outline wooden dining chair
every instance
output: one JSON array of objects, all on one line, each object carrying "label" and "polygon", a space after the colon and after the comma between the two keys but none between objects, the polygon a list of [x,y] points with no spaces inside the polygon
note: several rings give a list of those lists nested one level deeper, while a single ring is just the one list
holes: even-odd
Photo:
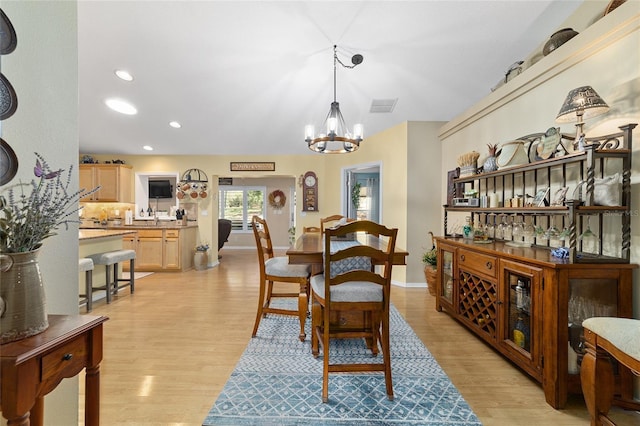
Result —
[{"label": "wooden dining chair", "polygon": [[[254,326],[252,337],[256,336],[262,317],[269,313],[298,316],[300,321],[300,329],[299,340],[304,341],[306,337],[305,327],[310,289],[309,285],[310,265],[290,265],[286,256],[275,257],[267,221],[257,216],[253,216],[251,223],[257,247],[260,272],[260,286],[258,304],[258,309]],[[298,298],[298,310],[271,307],[272,298],[294,298]],[[273,292],[274,282],[287,283],[297,283],[299,287],[299,292]]]},{"label": "wooden dining chair", "polygon": [[[583,321],[585,344],[585,354],[582,361],[580,374],[583,393],[591,421],[591,426],[608,425],[616,425],[608,416],[608,412],[613,402],[615,385],[613,369],[610,359],[615,359],[636,375],[640,375],[640,320],[626,318],[604,317],[592,317]],[[629,399],[619,400],[621,406],[628,409],[640,410],[640,402],[632,400],[630,395]]]},{"label": "wooden dining chair", "polygon": [[[398,229],[392,229],[370,221],[356,221],[339,227],[325,230],[324,265],[324,273],[311,277],[312,299],[312,353],[314,357],[319,357],[319,345],[323,352],[323,377],[322,400],[328,403],[328,387],[329,373],[342,372],[384,371],[387,398],[393,401],[393,392],[391,370],[389,324],[389,305],[392,264]],[[330,358],[330,341],[338,338],[364,338],[368,347],[375,356],[378,352],[378,343],[381,344],[383,363],[332,364]],[[348,327],[332,323],[332,318],[341,316],[348,311],[363,312],[363,324]],[[359,233],[356,241],[331,241],[335,237],[340,237],[351,233]],[[372,267],[373,264],[382,265],[376,269]]]},{"label": "wooden dining chair", "polygon": [[342,220],[344,220],[348,223],[355,221],[356,219],[351,218],[347,218],[341,215],[333,215],[320,219],[320,231],[324,234],[326,229],[337,224]]}]

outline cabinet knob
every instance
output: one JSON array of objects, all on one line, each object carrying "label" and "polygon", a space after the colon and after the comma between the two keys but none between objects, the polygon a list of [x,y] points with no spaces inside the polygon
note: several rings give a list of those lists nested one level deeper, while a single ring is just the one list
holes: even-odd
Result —
[{"label": "cabinet knob", "polygon": [[487,261],[486,266],[487,269],[491,270],[493,266],[492,262],[491,261]]},{"label": "cabinet knob", "polygon": [[498,300],[496,302],[497,305],[501,305],[504,303],[502,301]]},{"label": "cabinet knob", "polygon": [[463,253],[460,257],[461,261],[465,261],[465,256]]},{"label": "cabinet knob", "polygon": [[63,355],[62,359],[65,361],[69,361],[73,358],[73,354],[71,353],[67,353]]}]

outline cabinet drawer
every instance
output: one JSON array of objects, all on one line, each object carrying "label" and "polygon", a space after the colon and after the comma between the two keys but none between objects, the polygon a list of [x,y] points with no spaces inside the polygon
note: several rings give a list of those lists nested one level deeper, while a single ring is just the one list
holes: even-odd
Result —
[{"label": "cabinet drawer", "polygon": [[170,238],[178,238],[179,236],[179,230],[165,230],[165,237]]},{"label": "cabinet drawer", "polygon": [[162,238],[162,229],[152,229],[150,230],[139,230],[137,231],[139,239],[140,238]]},{"label": "cabinet drawer", "polygon": [[496,257],[486,255],[463,249],[459,249],[458,254],[458,266],[467,270],[471,270],[495,278],[497,275],[497,261]]},{"label": "cabinet drawer", "polygon": [[80,372],[85,365],[87,356],[87,348],[88,344],[86,334],[71,341],[60,348],[46,355],[42,359],[42,382],[52,379],[67,377],[71,377]]}]

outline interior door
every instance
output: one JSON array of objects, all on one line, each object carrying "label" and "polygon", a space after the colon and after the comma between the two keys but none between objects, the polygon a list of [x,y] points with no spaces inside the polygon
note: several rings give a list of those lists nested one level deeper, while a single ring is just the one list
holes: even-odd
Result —
[{"label": "interior door", "polygon": [[347,186],[345,205],[347,206],[347,216],[351,218],[356,218],[360,220],[369,220],[380,223],[381,217],[380,174],[379,166],[364,167],[348,169],[345,178]]}]

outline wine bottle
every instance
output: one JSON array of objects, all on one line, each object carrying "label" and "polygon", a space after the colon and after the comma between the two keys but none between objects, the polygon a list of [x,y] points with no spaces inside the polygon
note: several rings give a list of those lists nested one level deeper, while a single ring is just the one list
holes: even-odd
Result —
[{"label": "wine bottle", "polygon": [[513,334],[513,339],[516,345],[524,349],[526,345],[526,336],[528,335],[528,331],[522,317],[518,316],[517,320],[514,327]]}]

